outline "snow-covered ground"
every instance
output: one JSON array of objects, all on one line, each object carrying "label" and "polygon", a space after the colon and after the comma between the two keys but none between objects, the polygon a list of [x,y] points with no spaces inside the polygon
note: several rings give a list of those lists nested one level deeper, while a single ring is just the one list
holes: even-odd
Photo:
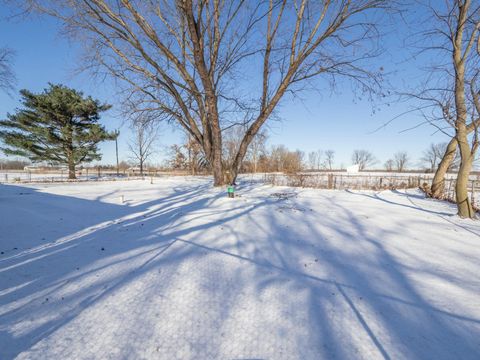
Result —
[{"label": "snow-covered ground", "polygon": [[383,359],[480,359],[480,223],[454,217],[455,209],[451,204],[426,199],[417,191],[352,192],[273,187],[250,183],[239,186],[236,199],[227,199],[224,189],[215,189],[207,179],[176,177],[142,181],[30,185],[0,185],[0,359]]}]

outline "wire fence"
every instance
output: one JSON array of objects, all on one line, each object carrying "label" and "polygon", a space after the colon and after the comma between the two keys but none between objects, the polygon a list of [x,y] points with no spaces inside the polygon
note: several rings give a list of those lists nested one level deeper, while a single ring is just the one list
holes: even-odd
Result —
[{"label": "wire fence", "polygon": [[19,170],[0,170],[0,183],[44,183],[67,182],[103,181],[130,180],[144,179],[151,177],[174,176],[184,176],[189,174],[184,171],[173,171],[145,170],[142,175],[139,171],[131,171],[127,170],[118,172],[114,170],[97,168],[89,168],[76,171],[76,180],[68,179],[68,170],[43,171]]},{"label": "wire fence", "polygon": [[[279,186],[285,186],[339,190],[349,189],[356,190],[389,190],[413,188],[420,188],[426,191],[431,184],[433,174],[376,173],[354,174],[335,172],[319,172],[315,173],[295,173],[291,174],[279,173],[252,174],[256,182]],[[123,170],[118,173],[114,170],[98,168],[85,168],[76,172],[76,180],[68,180],[68,170],[39,171],[25,170],[0,170],[0,183],[50,183],[67,182],[104,181],[133,180],[173,176],[183,176],[190,175],[189,171],[165,171],[148,169],[141,175],[138,170]],[[480,204],[480,175],[470,175],[469,186],[469,194],[472,204]],[[455,185],[456,181],[454,174],[448,174],[445,179],[444,190],[442,198],[452,202],[456,201]]]},{"label": "wire fence", "polygon": [[[469,180],[468,191],[471,203],[474,208],[479,210],[480,180],[477,175],[474,180],[471,175]],[[452,178],[448,179],[445,179],[444,182],[443,194],[442,194],[441,198],[447,200],[451,202],[456,203],[456,179]]]},{"label": "wire fence", "polygon": [[311,174],[307,173],[281,174],[276,173],[274,174],[265,174],[264,178],[264,182],[272,185],[327,189],[341,189],[375,190],[398,189],[421,187],[423,183],[431,181],[432,175],[427,174],[417,175],[411,175],[391,174],[385,175],[336,173],[317,173]]},{"label": "wire fence", "polygon": [[[400,173],[368,174],[326,173],[316,173],[312,174],[306,173],[285,174],[281,173],[276,173],[272,174],[264,174],[263,182],[269,185],[339,190],[351,189],[352,190],[390,190],[414,188],[419,188],[427,192],[433,179],[433,174],[411,174],[405,175]],[[456,202],[456,194],[455,190],[456,182],[455,174],[448,174],[444,181],[444,186],[442,198],[452,202]],[[476,208],[479,203],[480,185],[480,175],[471,175],[469,181],[469,187],[468,189],[471,202]]]}]

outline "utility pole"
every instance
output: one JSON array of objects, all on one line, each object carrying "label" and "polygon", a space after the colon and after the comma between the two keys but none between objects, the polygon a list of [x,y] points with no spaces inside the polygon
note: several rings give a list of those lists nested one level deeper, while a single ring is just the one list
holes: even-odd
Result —
[{"label": "utility pole", "polygon": [[120,133],[120,132],[117,128],[114,132],[115,137],[116,155],[116,175],[119,176],[119,165],[118,148],[118,137]]}]

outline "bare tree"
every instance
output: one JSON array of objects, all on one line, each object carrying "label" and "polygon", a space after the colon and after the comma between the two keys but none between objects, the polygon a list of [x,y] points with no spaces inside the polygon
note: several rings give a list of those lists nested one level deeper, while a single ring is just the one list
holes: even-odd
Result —
[{"label": "bare tree", "polygon": [[335,151],[333,150],[326,150],[325,153],[325,168],[329,169],[327,170],[332,170],[335,156]]},{"label": "bare tree", "polygon": [[13,51],[7,48],[0,48],[0,89],[7,93],[11,92],[15,86],[16,80],[14,73],[12,69],[12,63],[14,54]]},{"label": "bare tree", "polygon": [[385,163],[385,167],[386,171],[390,172],[393,171],[393,170],[395,163],[393,159],[388,159]]},{"label": "bare tree", "polygon": [[158,127],[154,123],[147,121],[137,120],[132,127],[134,134],[128,145],[129,145],[129,149],[132,155],[132,159],[139,165],[140,173],[143,177],[144,171],[145,163],[155,151],[155,144],[158,138]]},{"label": "bare tree", "polygon": [[294,166],[298,169],[296,170],[299,171],[304,170],[305,164],[305,153],[302,151],[297,149],[296,151],[291,154],[293,154],[292,161],[294,161],[296,165]]},{"label": "bare tree", "polygon": [[318,163],[317,158],[318,160],[318,155],[316,151],[313,151],[308,153],[308,165],[310,170],[314,170],[317,169]]},{"label": "bare tree", "polygon": [[185,153],[185,146],[174,144],[175,145],[171,145],[169,149],[170,157],[168,160],[168,165],[171,169],[178,170],[184,170],[188,168],[188,159]]},{"label": "bare tree", "polygon": [[[455,134],[448,143],[442,144],[441,151],[441,156],[433,179],[429,196],[436,198],[440,198],[444,195],[445,175],[454,168],[458,169],[460,161],[460,154],[457,150],[458,146],[458,142]],[[477,131],[477,127],[480,123],[480,119],[476,119],[467,126],[467,133],[471,134]]]},{"label": "bare tree", "polygon": [[253,172],[256,173],[257,171],[258,163],[261,155],[265,153],[266,149],[266,141],[268,136],[265,130],[260,130],[255,136],[249,146],[248,156],[251,161],[253,165]]},{"label": "bare tree", "polygon": [[323,154],[324,154],[323,150],[319,149],[317,151],[317,164],[316,169],[319,170],[320,170],[323,165],[322,158],[323,160]]},{"label": "bare tree", "polygon": [[[296,1],[278,0],[247,1],[243,0],[166,0],[162,1],[102,0],[28,0],[34,9],[62,20],[70,34],[79,37],[89,51],[87,55],[87,68],[106,72],[123,81],[127,101],[135,103],[136,111],[157,112],[164,118],[176,122],[200,144],[212,167],[215,186],[231,181],[225,174],[227,169],[235,177],[254,137],[275,111],[285,94],[302,90],[311,81],[320,76],[334,84],[342,77],[353,80],[364,91],[372,93],[378,90],[381,68],[373,68],[370,59],[378,54],[375,41],[379,31],[372,19],[378,20],[377,13],[389,7],[390,1],[383,0],[329,1],[300,0]],[[242,124],[245,132],[233,162],[225,170],[222,153],[222,131],[234,124]],[[256,78],[260,83],[252,86]]]},{"label": "bare tree", "polygon": [[269,155],[269,167],[270,171],[279,172],[285,171],[284,170],[284,161],[285,155],[289,150],[283,145],[274,145],[271,149]]},{"label": "bare tree", "polygon": [[424,151],[422,156],[420,160],[421,160],[422,164],[425,164],[429,170],[429,171],[434,172],[437,168],[437,166],[443,154],[441,151],[440,147],[442,146],[441,144],[437,144],[431,143],[429,147]]},{"label": "bare tree", "polygon": [[[208,169],[208,161],[206,161],[203,151],[200,145],[189,136],[186,142],[185,147],[187,154],[187,158],[188,166],[190,169],[192,175],[196,175],[199,171]],[[176,152],[179,149],[175,149]]]},{"label": "bare tree", "polygon": [[291,151],[283,145],[277,145],[273,146],[270,152],[268,161],[270,165],[269,167],[270,171],[278,172],[293,173],[303,170],[304,164],[304,159],[305,155],[301,150]]},{"label": "bare tree", "polygon": [[394,154],[394,160],[396,169],[398,172],[402,172],[405,170],[407,163],[408,165],[409,159],[408,154],[405,152],[398,152]]},{"label": "bare tree", "polygon": [[[421,110],[427,121],[439,130],[452,137],[447,146],[445,153],[432,183],[432,196],[439,196],[443,191],[443,187],[445,174],[453,160],[458,146],[461,160],[458,171],[455,191],[459,217],[475,218],[475,214],[469,199],[467,186],[473,162],[478,146],[478,132],[480,105],[478,87],[480,44],[479,32],[480,28],[480,7],[476,1],[466,0],[448,0],[443,2],[429,2],[425,4],[432,18],[427,21],[423,22],[428,29],[422,33],[425,43],[422,48],[422,52],[431,51],[430,58],[435,62],[428,71],[427,79],[420,91],[415,91],[411,96],[426,103]],[[445,122],[450,128],[444,129]],[[423,110],[428,108],[430,112]],[[454,133],[453,138],[450,131]]]},{"label": "bare tree", "polygon": [[[455,167],[458,171],[458,166],[460,162],[460,155],[456,149],[457,143],[456,139],[452,137],[452,140],[455,140],[455,147],[452,149],[450,149],[450,143],[444,143],[432,144],[424,151],[421,159],[420,159],[423,164],[427,166],[430,171],[435,172],[435,176],[441,172],[444,174],[448,171],[452,171]],[[437,170],[442,166],[442,162],[445,167],[445,171],[441,170],[442,171]],[[453,155],[451,157],[448,153],[452,151]],[[441,175],[442,183],[443,181],[444,175]],[[447,158],[448,162],[444,160]]]},{"label": "bare tree", "polygon": [[233,183],[235,180],[231,173],[229,169],[231,169],[234,162],[244,134],[244,129],[242,125],[237,125],[227,129],[223,131],[223,136],[222,143],[223,147],[222,156],[222,167],[226,173],[226,175]]},{"label": "bare tree", "polygon": [[373,154],[366,150],[354,150],[353,154],[352,155],[352,163],[355,165],[359,165],[359,169],[360,171],[364,170],[368,167],[373,165],[378,162],[377,161]]}]

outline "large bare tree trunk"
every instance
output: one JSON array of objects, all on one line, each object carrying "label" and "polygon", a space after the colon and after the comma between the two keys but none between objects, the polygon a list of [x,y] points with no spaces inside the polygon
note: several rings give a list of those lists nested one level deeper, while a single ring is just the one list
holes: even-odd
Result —
[{"label": "large bare tree trunk", "polygon": [[226,184],[224,183],[226,183],[222,165],[221,158],[215,158],[213,163],[212,164],[212,169],[214,181],[214,186],[221,186]]},{"label": "large bare tree trunk", "polygon": [[212,146],[212,155],[213,159],[212,164],[212,169],[214,180],[214,186],[220,186],[224,185],[228,183],[228,179],[226,179],[222,162],[222,142],[221,131],[219,125],[217,121],[212,124],[212,139],[213,137]]},{"label": "large bare tree trunk", "polygon": [[[445,178],[446,174],[451,167],[453,162],[455,159],[458,143],[456,137],[453,137],[448,144],[442,159],[439,164],[432,182],[431,190],[430,195],[431,197],[439,199],[443,197],[444,192]],[[471,123],[467,127],[467,134],[474,132],[480,124],[480,118]]]},{"label": "large bare tree trunk", "polygon": [[[458,211],[458,215],[463,218],[475,218],[475,213],[469,200],[468,191],[468,181],[473,161],[478,144],[476,129],[474,136],[474,142],[471,148],[468,139],[467,119],[468,115],[465,87],[466,83],[465,79],[466,71],[466,58],[475,38],[479,22],[476,26],[476,30],[471,35],[470,39],[464,49],[463,36],[466,31],[465,27],[468,21],[469,8],[471,4],[470,0],[465,0],[458,5],[458,19],[456,32],[453,41],[453,57],[455,73],[455,87],[454,92],[456,116],[455,125],[456,137],[460,151],[461,159],[460,167],[458,172],[456,186],[456,198]],[[478,101],[476,94],[472,94],[476,103]],[[472,85],[474,81],[470,85],[473,91]]]},{"label": "large bare tree trunk", "polygon": [[448,144],[446,150],[442,159],[439,164],[434,176],[432,183],[430,194],[431,197],[439,199],[443,197],[444,193],[445,181],[445,177],[448,170],[451,166],[456,154],[457,146],[458,142],[454,136]]},{"label": "large bare tree trunk", "polygon": [[473,161],[473,157],[467,138],[466,134],[461,134],[461,139],[459,145],[461,157],[461,162],[457,177],[456,188],[456,198],[458,210],[458,215],[463,218],[475,218],[476,216],[469,198],[468,189],[469,176],[472,166]]}]

